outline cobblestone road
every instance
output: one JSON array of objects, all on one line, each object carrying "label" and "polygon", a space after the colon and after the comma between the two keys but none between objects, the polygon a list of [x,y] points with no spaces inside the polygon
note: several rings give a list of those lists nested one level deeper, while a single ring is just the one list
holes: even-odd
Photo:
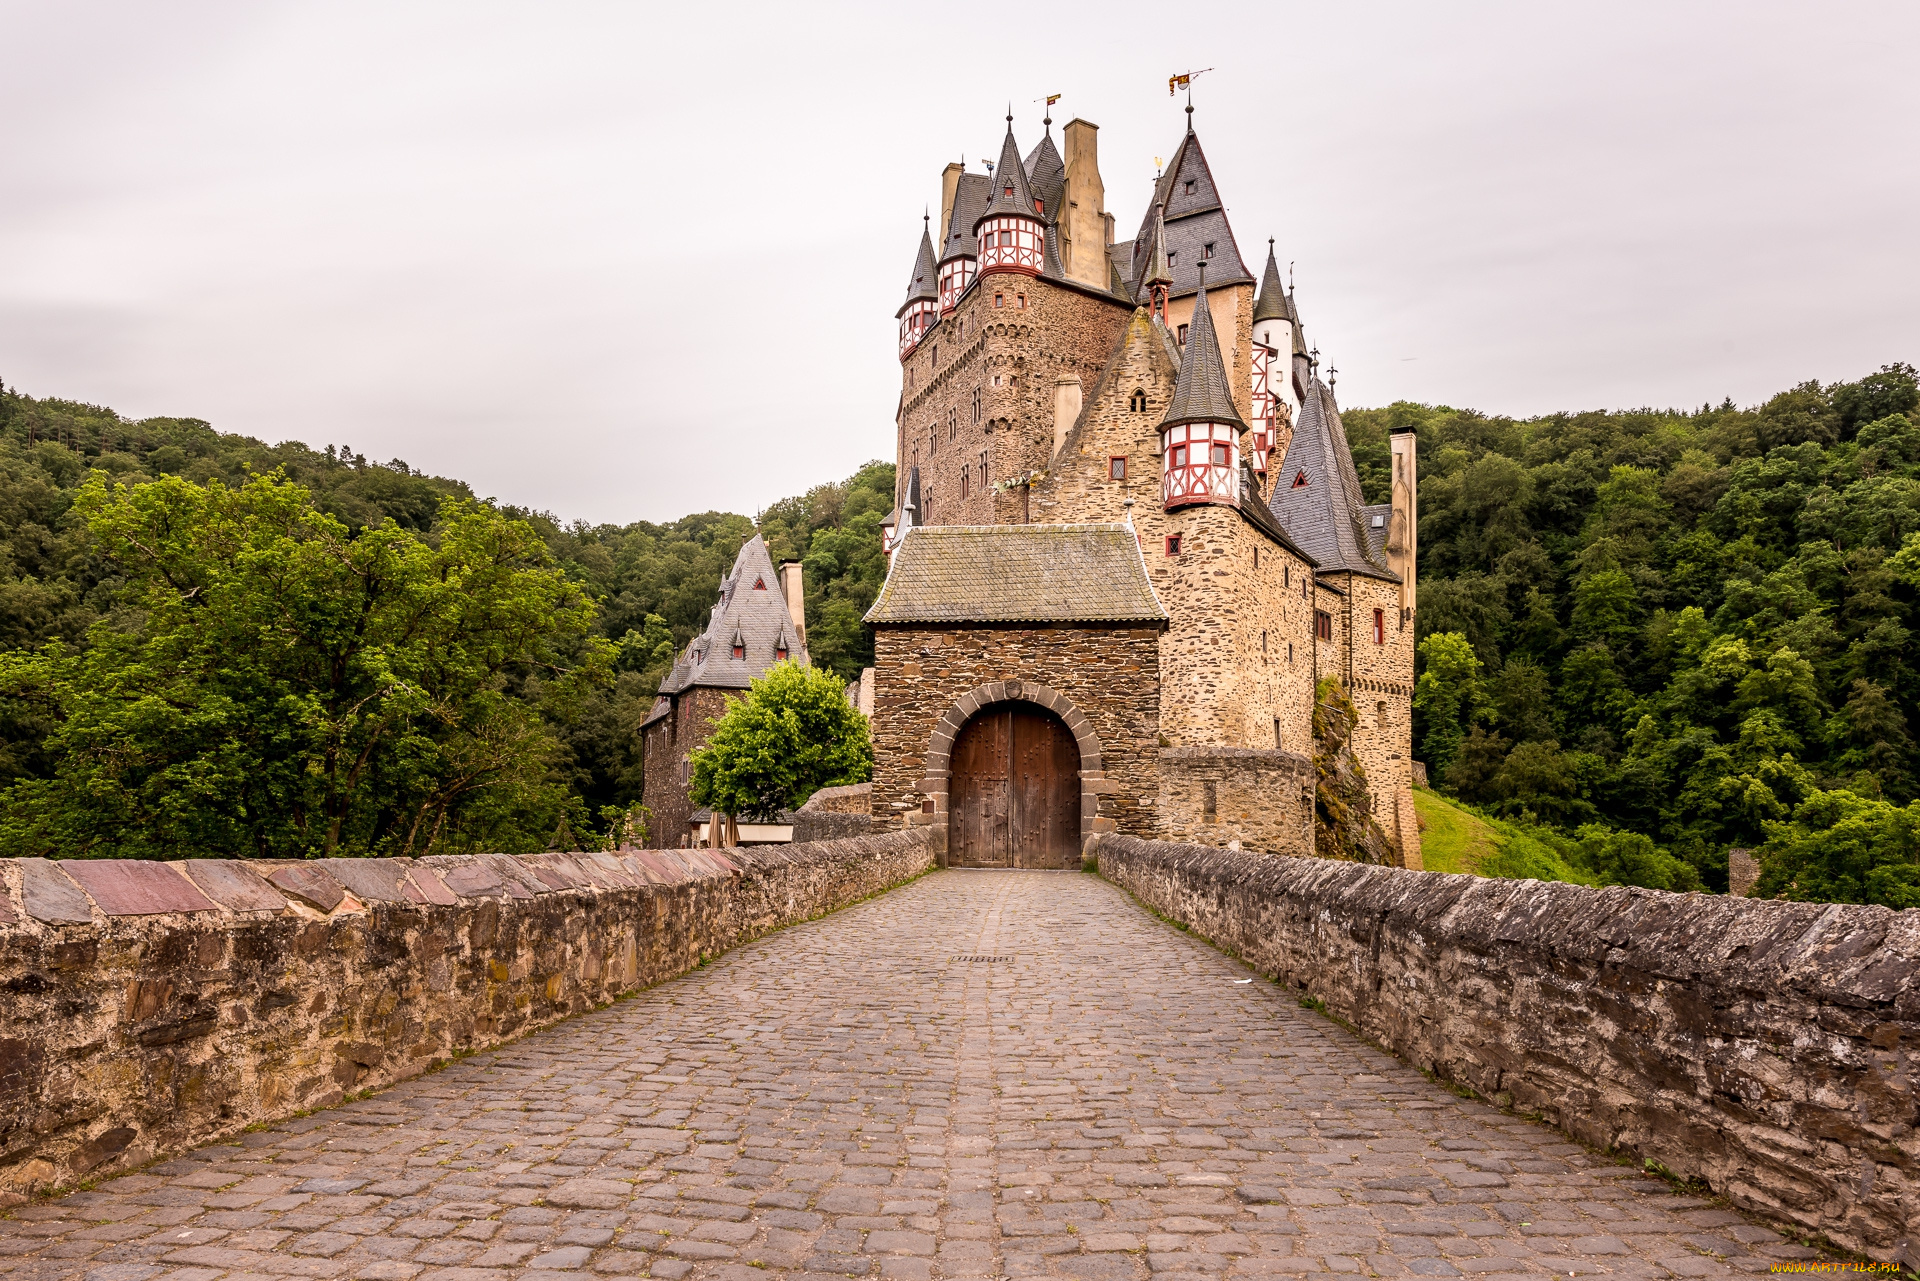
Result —
[{"label": "cobblestone road", "polygon": [[437,1280],[630,1276],[756,1281],[776,1273],[901,1279],[1053,1277],[1113,1281],[1355,1274],[1385,1276],[1717,1276],[1811,1254],[1764,1229],[1587,1155],[1549,1130],[1452,1096],[1136,906],[1114,887],[1079,873],[949,872],[760,942],[631,1000],[362,1101],[244,1137],[0,1219],[0,1277],[201,1281],[259,1275]]}]

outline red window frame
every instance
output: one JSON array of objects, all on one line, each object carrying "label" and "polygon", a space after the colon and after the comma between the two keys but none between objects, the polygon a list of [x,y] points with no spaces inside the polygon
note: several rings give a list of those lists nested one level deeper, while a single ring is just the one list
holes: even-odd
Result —
[{"label": "red window frame", "polygon": [[1177,556],[1181,554],[1182,535],[1176,534],[1165,536],[1166,556]]},{"label": "red window frame", "polygon": [[1110,480],[1126,480],[1127,456],[1117,455],[1108,458]]},{"label": "red window frame", "polygon": [[1375,608],[1373,614],[1374,642],[1379,645],[1383,645],[1385,640],[1384,613],[1383,609]]}]

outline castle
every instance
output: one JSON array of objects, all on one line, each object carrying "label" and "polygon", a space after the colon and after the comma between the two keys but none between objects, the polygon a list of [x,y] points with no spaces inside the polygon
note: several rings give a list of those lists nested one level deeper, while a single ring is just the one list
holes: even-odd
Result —
[{"label": "castle", "polygon": [[1097,161],[1097,126],[1077,119],[1022,157],[1009,117],[998,160],[986,174],[945,167],[938,225],[924,230],[899,318],[898,505],[885,526],[891,569],[867,621],[875,628],[873,816],[877,826],[929,826],[937,850],[954,865],[1077,866],[1084,837],[1101,831],[1297,853],[1315,850],[1315,689],[1335,677],[1357,710],[1347,747],[1365,773],[1367,807],[1403,865],[1421,866],[1410,786],[1417,495],[1413,430],[1393,434],[1391,502],[1366,505],[1338,413],[1271,247],[1258,282],[1243,259],[1188,108],[1188,125],[1130,241],[1116,241]]}]

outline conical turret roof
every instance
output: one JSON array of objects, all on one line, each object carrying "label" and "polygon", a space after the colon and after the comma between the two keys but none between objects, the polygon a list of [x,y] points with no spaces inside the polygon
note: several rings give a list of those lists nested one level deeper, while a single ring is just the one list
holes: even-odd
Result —
[{"label": "conical turret roof", "polygon": [[930,236],[930,224],[923,224],[923,237],[920,245],[905,301],[895,316],[901,315],[917,301],[938,301],[937,265]]},{"label": "conical turret roof", "polygon": [[992,175],[987,206],[974,221],[975,230],[983,219],[996,216],[1019,215],[1039,220],[1043,217],[1035,208],[1035,201],[1011,126],[1012,116],[1008,115],[1008,126],[999,160]]},{"label": "conical turret roof", "polygon": [[958,257],[978,257],[978,249],[974,229],[982,210],[986,207],[992,181],[984,175],[963,172],[958,178],[952,210],[939,252],[939,261],[943,263]]},{"label": "conical turret roof", "polygon": [[1272,239],[1269,243],[1269,255],[1252,318],[1255,323],[1270,319],[1291,320],[1291,315],[1278,268]]},{"label": "conical turret roof", "polygon": [[1231,424],[1244,429],[1245,425],[1232,399],[1229,379],[1210,315],[1203,272],[1188,327],[1188,336],[1175,389],[1161,425],[1168,426],[1191,422],[1210,422]]}]

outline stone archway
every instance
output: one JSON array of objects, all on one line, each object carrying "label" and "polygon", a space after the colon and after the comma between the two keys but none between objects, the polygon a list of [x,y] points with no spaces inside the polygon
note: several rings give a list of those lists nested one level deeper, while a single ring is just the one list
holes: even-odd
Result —
[{"label": "stone archway", "polygon": [[949,857],[954,748],[964,729],[983,709],[1007,702],[1027,703],[1054,714],[1072,736],[1079,759],[1079,831],[1083,836],[1111,825],[1098,817],[1099,793],[1106,789],[1102,745],[1088,718],[1066,697],[1047,686],[1032,682],[1013,680],[984,684],[958,699],[936,722],[930,735],[921,790],[931,803],[931,834],[939,865],[948,866]]}]

